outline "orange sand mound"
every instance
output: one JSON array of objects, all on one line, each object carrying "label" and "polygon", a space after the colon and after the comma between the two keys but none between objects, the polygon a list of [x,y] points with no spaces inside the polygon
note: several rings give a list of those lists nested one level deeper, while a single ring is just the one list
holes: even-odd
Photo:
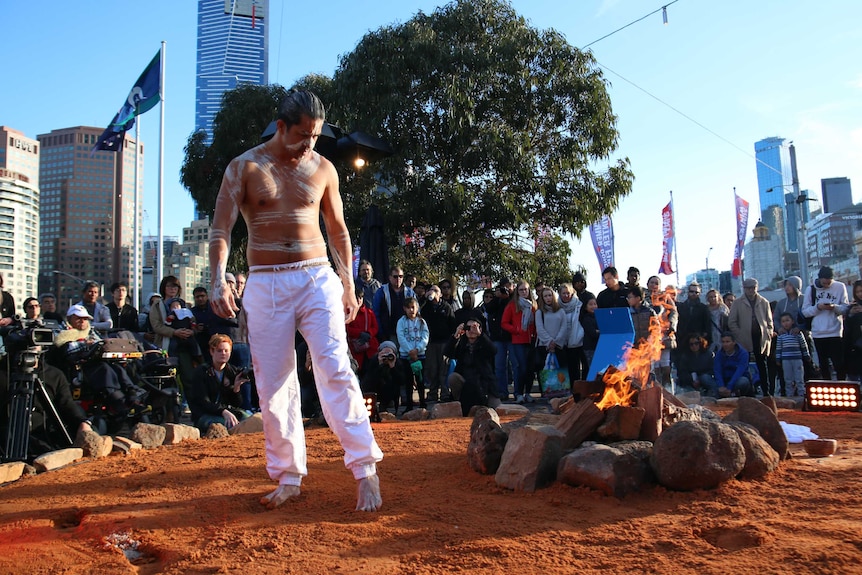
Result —
[{"label": "orange sand mound", "polygon": [[818,414],[781,411],[782,420],[807,426],[823,437],[839,439],[839,452],[832,458],[809,459],[799,445],[793,447],[793,458],[763,482],[729,482],[715,491],[676,493],[657,487],[621,500],[561,484],[533,493],[515,493],[497,487],[492,477],[475,474],[465,462],[470,419],[375,424],[375,434],[387,457],[379,466],[385,507],[377,514],[355,512],[355,482],[343,466],[340,447],[328,428],[308,429],[309,471],[301,498],[275,511],[264,511],[257,499],[274,488],[264,471],[262,436],[258,434],[194,442],[88,462],[21,480],[0,489],[0,573],[123,574],[301,573],[306,574],[375,573],[383,574],[506,573],[672,573],[677,574],[862,573],[862,498],[862,414]]}]

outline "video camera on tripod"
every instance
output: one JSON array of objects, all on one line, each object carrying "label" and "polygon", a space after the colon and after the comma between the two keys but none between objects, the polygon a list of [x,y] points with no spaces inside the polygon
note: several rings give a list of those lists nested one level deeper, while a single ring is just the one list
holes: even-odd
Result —
[{"label": "video camera on tripod", "polygon": [[9,410],[9,419],[3,461],[21,461],[26,459],[28,455],[32,412],[35,393],[40,393],[45,405],[63,432],[70,446],[73,443],[52,400],[38,374],[36,369],[39,364],[39,356],[54,344],[54,331],[39,320],[29,320],[25,318],[16,317],[16,322],[2,331],[7,352],[7,371]]}]

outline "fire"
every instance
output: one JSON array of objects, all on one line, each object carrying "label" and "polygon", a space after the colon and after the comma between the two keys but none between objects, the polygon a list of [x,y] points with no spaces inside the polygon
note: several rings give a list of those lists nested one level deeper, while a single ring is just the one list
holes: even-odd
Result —
[{"label": "fire", "polygon": [[651,374],[653,362],[659,361],[663,347],[662,339],[670,324],[668,319],[669,311],[675,308],[673,288],[669,286],[664,292],[653,297],[653,305],[660,305],[663,309],[662,313],[656,317],[651,318],[648,339],[642,339],[633,346],[627,349],[624,356],[624,367],[620,370],[608,369],[603,377],[605,388],[602,398],[596,405],[603,410],[616,405],[629,406],[639,390],[653,385]]}]

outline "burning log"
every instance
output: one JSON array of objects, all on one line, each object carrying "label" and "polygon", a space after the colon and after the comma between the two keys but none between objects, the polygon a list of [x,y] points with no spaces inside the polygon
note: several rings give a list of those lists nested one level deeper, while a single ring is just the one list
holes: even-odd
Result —
[{"label": "burning log", "polygon": [[638,407],[643,408],[645,412],[641,426],[641,438],[645,440],[654,442],[662,432],[662,423],[664,400],[664,391],[662,387],[654,386],[640,391],[637,401]]},{"label": "burning log", "polygon": [[[604,391],[606,385],[605,384],[602,378],[603,374],[601,372],[594,381],[582,380],[577,380],[572,383],[572,396],[576,402],[584,399],[591,398],[598,399]],[[609,369],[616,369],[609,366]]]},{"label": "burning log", "polygon": [[562,445],[563,450],[573,449],[579,445],[598,428],[605,418],[605,414],[592,400],[586,399],[576,404],[561,416],[556,428],[564,434]]},{"label": "burning log", "polygon": [[610,408],[606,411],[605,422],[597,428],[597,434],[603,438],[614,441],[631,440],[635,440],[639,438],[641,433],[641,426],[646,412],[643,408],[617,405]]}]

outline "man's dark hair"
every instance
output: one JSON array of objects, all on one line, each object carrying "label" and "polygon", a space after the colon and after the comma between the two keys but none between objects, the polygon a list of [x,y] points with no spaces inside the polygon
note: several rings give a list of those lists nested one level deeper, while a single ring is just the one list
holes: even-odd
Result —
[{"label": "man's dark hair", "polygon": [[630,274],[635,273],[638,275],[640,275],[640,271],[637,267],[631,266],[632,267],[628,268],[627,274]]},{"label": "man's dark hair", "polygon": [[121,287],[124,287],[128,289],[128,285],[125,282],[121,281],[120,281],[112,283],[109,291],[112,293]]},{"label": "man's dark hair", "polygon": [[208,293],[206,288],[202,286],[196,286],[193,291],[193,295],[195,295],[199,293],[207,294]]},{"label": "man's dark hair", "polygon": [[632,295],[641,299],[644,297],[642,288],[639,286],[633,286],[629,291],[629,295]]},{"label": "man's dark hair", "polygon": [[291,91],[283,100],[279,108],[277,119],[282,120],[288,128],[292,126],[300,123],[302,116],[306,116],[314,120],[325,120],[325,109],[322,103],[316,95],[309,91]]},{"label": "man's dark hair", "polygon": [[602,274],[601,275],[603,276],[607,273],[611,273],[613,277],[618,278],[618,270],[613,266],[608,266],[602,270]]},{"label": "man's dark hair", "polygon": [[725,331],[721,333],[721,338],[730,337],[735,343],[736,339],[736,338],[732,331]]}]

